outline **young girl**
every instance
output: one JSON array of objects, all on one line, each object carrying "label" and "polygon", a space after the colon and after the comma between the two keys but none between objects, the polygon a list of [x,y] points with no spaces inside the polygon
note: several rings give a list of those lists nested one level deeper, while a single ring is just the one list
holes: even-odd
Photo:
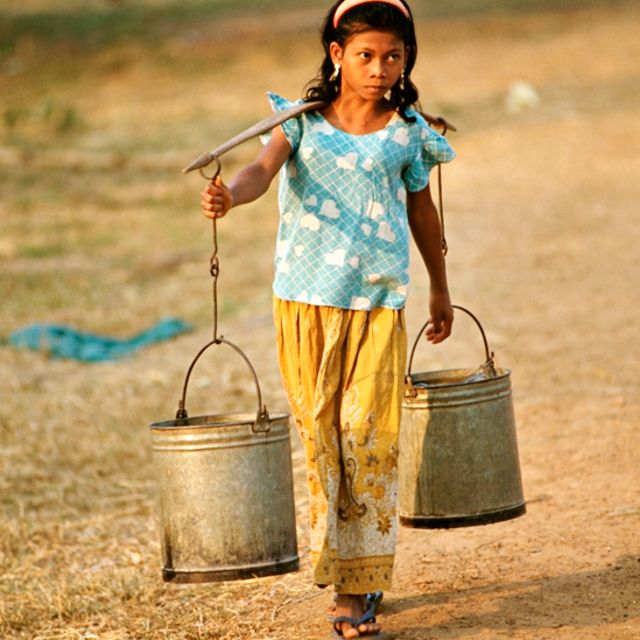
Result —
[{"label": "young girl", "polygon": [[[441,230],[428,185],[430,168],[455,156],[445,139],[433,131],[414,107],[419,95],[410,78],[418,52],[411,10],[404,0],[341,0],[330,9],[322,32],[326,58],[305,99],[326,101],[326,107],[290,119],[275,130],[256,160],[238,173],[226,186],[220,178],[203,190],[201,206],[207,218],[221,218],[233,207],[255,200],[264,193],[280,169],[280,215],[274,283],[274,313],[282,378],[306,454],[310,500],[311,548],[314,582],[321,587],[332,585],[336,592],[334,628],[338,635],[351,638],[379,633],[374,614],[374,594],[391,587],[396,534],[397,446],[407,342],[403,313],[408,287],[409,229],[421,253],[430,277],[428,340],[436,344],[449,336],[453,317],[441,248]],[[289,108],[293,103],[269,93],[273,110]]]}]

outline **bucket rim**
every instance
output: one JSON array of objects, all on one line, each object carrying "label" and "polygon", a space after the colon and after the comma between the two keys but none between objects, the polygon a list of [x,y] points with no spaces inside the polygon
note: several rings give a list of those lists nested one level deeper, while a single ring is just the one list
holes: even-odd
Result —
[{"label": "bucket rim", "polygon": [[497,375],[492,377],[486,377],[474,380],[453,380],[445,382],[440,382],[430,383],[426,386],[415,386],[426,381],[420,379],[421,377],[463,373],[468,377],[481,371],[481,368],[456,368],[432,371],[410,373],[411,383],[417,391],[421,390],[426,391],[430,389],[439,389],[457,387],[477,386],[509,378],[511,374],[511,370],[507,368],[495,368]]},{"label": "bucket rim", "polygon": [[[192,430],[229,427],[238,426],[250,426],[255,424],[256,418],[256,413],[238,413],[212,414],[205,414],[183,418],[173,418],[168,420],[152,422],[148,427],[152,430],[165,430],[188,429]],[[285,420],[289,421],[290,413],[270,413],[267,421],[270,424]]]}]

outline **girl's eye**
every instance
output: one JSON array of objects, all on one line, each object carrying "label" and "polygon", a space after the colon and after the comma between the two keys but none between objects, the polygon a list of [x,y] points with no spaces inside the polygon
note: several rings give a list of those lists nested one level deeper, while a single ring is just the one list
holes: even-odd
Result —
[{"label": "girl's eye", "polygon": [[[387,55],[387,60],[390,62],[397,62],[401,57],[401,55],[397,53]],[[371,52],[359,52],[359,57],[364,60],[371,60],[373,56]]]}]

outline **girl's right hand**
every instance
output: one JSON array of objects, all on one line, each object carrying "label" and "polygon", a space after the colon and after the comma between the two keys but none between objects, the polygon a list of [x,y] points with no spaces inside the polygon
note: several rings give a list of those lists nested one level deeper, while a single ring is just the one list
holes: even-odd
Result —
[{"label": "girl's right hand", "polygon": [[220,218],[226,215],[233,205],[233,196],[230,190],[223,182],[220,176],[217,176],[214,181],[207,185],[201,192],[201,206],[203,213],[207,218],[214,219]]}]

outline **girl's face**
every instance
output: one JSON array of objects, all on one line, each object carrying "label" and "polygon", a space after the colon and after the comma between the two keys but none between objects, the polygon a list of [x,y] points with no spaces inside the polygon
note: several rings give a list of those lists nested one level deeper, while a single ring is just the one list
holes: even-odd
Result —
[{"label": "girl's face", "polygon": [[379,101],[397,83],[404,68],[406,60],[406,48],[404,42],[398,38],[394,33],[370,30],[355,34],[347,40],[344,47],[335,42],[330,44],[330,52],[333,62],[341,64],[341,94],[344,95],[350,92],[354,92],[364,100]]}]

